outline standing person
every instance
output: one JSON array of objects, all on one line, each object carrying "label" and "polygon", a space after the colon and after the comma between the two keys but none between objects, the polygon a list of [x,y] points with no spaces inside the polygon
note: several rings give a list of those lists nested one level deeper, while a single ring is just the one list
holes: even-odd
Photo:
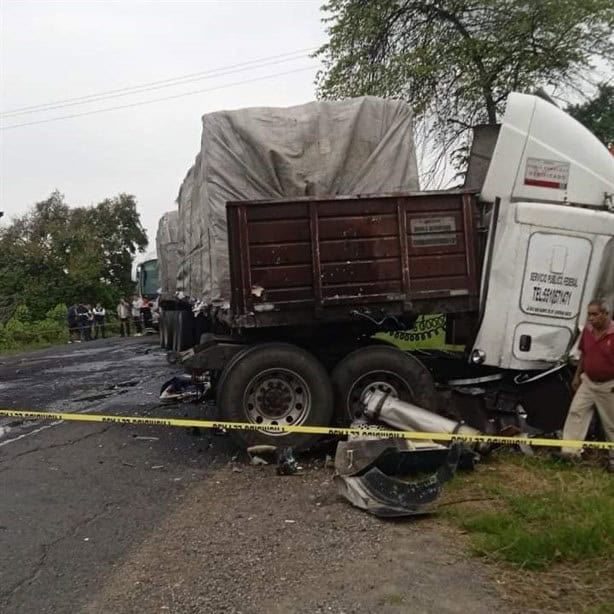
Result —
[{"label": "standing person", "polygon": [[90,339],[89,330],[90,326],[88,310],[84,303],[79,303],[76,309],[78,317],[78,323],[81,341],[87,341]]},{"label": "standing person", "polygon": [[94,325],[95,330],[94,335],[94,339],[98,339],[99,333],[104,340],[105,337],[105,321],[106,311],[104,307],[102,307],[99,301],[93,309]]},{"label": "standing person", "polygon": [[148,329],[152,329],[152,314],[151,303],[146,299],[140,296],[140,308],[141,316],[143,323],[144,333]]},{"label": "standing person", "polygon": [[133,300],[131,305],[131,309],[132,317],[135,328],[135,336],[142,336],[141,313],[141,307],[142,301],[137,295],[133,295]]},{"label": "standing person", "polygon": [[[582,354],[572,383],[575,393],[566,420],[563,431],[563,439],[572,440],[581,440],[585,438],[596,408],[607,439],[614,442],[614,323],[611,318],[609,308],[605,301],[596,299],[589,302],[587,322],[581,336],[579,347]],[[568,458],[579,458],[582,451],[572,448],[562,448],[561,455]],[[614,473],[614,450],[609,450],[609,458],[608,471]]]},{"label": "standing person", "polygon": [[93,339],[94,317],[92,308],[91,304],[86,304],[88,320],[87,333],[87,340],[89,341]]},{"label": "standing person", "polygon": [[117,307],[117,313],[120,324],[120,334],[122,337],[126,336],[130,336],[130,306],[128,302],[123,298],[121,298]]},{"label": "standing person", "polygon": [[68,343],[72,344],[74,339],[75,342],[80,342],[79,325],[78,319],[77,306],[74,304],[69,307],[67,314],[67,322],[69,333],[69,338]]}]

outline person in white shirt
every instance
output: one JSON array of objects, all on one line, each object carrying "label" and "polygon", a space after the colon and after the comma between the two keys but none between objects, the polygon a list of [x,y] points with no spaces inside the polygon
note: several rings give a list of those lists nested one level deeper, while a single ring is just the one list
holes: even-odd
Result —
[{"label": "person in white shirt", "polygon": [[126,336],[130,336],[130,316],[131,312],[130,305],[126,300],[122,298],[119,303],[117,307],[117,313],[120,323],[120,334],[122,337]]},{"label": "person in white shirt", "polygon": [[104,340],[105,337],[105,323],[106,311],[104,307],[99,303],[93,308],[94,326],[94,339],[98,339],[99,333]]},{"label": "person in white shirt", "polygon": [[141,311],[142,299],[136,295],[134,295],[131,307],[131,312],[133,321],[135,328],[135,336],[141,336],[142,332]]}]

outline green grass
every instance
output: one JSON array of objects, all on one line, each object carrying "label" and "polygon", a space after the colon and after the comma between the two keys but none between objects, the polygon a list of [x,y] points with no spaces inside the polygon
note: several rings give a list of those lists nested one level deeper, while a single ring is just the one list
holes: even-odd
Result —
[{"label": "green grass", "polygon": [[557,562],[576,563],[586,560],[614,557],[614,478],[599,467],[564,467],[545,458],[520,457],[508,453],[479,468],[475,474],[466,474],[459,477],[448,496],[452,503],[463,495],[475,502],[448,506],[444,513],[470,534],[472,550],[477,554],[504,561],[527,570],[544,570]]}]

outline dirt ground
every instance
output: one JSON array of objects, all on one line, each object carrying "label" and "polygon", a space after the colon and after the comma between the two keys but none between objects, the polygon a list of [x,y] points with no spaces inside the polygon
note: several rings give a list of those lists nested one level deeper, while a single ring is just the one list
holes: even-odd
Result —
[{"label": "dirt ground", "polygon": [[[422,613],[490,612],[503,606],[497,595],[496,582],[484,565],[466,556],[461,537],[435,518],[389,521],[378,519],[348,505],[334,490],[331,471],[320,460],[304,468],[303,475],[277,476],[273,468],[232,464],[215,471],[207,481],[194,487],[181,505],[154,530],[135,551],[118,564],[84,612],[89,613],[151,611],[171,612],[294,613]],[[505,612],[512,611],[507,603]]]}]

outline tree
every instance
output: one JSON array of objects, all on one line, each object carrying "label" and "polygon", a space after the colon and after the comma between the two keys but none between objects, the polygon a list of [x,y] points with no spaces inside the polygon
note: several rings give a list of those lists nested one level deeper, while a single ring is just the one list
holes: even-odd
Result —
[{"label": "tree", "polygon": [[326,98],[368,95],[402,98],[410,103],[429,141],[445,148],[462,140],[467,143],[469,127],[481,123],[495,124],[500,117],[506,98],[511,91],[529,91],[539,86],[556,93],[584,90],[591,79],[593,63],[598,57],[610,65],[614,60],[613,28],[614,24],[614,6],[611,0],[331,0],[323,6],[330,40],[315,53],[323,60],[324,68],[317,76],[318,96]]},{"label": "tree", "polygon": [[133,291],[131,276],[132,261],[137,251],[143,251],[147,245],[147,236],[141,224],[134,197],[126,194],[105,200],[94,207],[68,207],[61,192],[55,191],[47,199],[36,204],[31,211],[0,230],[0,296],[10,297],[9,306],[2,309],[3,319],[10,317],[10,305],[24,304],[35,318],[61,303],[88,302],[100,301],[109,306],[115,303],[121,295],[130,295]]},{"label": "tree", "polygon": [[582,123],[602,141],[606,146],[610,147],[614,146],[614,86],[606,83],[600,83],[595,97],[582,104],[572,105],[565,110]]}]

